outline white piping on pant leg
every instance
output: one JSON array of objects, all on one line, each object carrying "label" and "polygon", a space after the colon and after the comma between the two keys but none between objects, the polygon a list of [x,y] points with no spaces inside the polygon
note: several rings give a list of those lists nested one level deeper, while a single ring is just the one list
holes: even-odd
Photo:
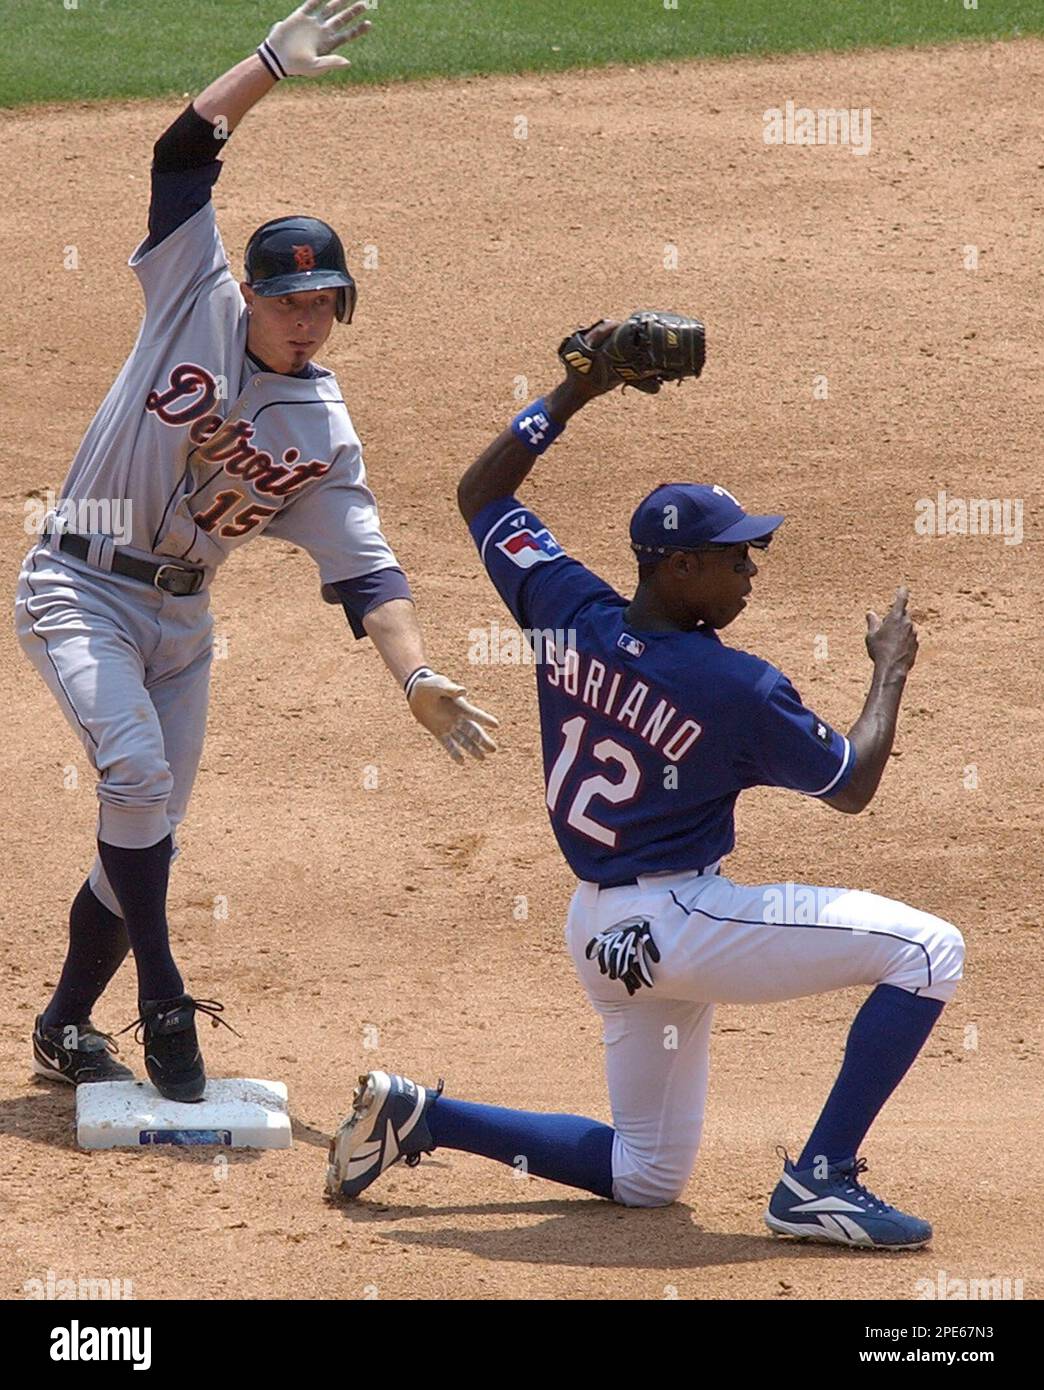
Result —
[{"label": "white piping on pant leg", "polygon": [[945,1001],[954,994],[963,952],[958,932],[946,921],[899,902],[866,891],[792,883],[741,885],[720,877],[692,883],[684,894],[671,890],[670,895],[685,923],[668,922],[666,945],[667,990],[677,996],[744,1004],[779,1001],[860,985],[883,983]]}]

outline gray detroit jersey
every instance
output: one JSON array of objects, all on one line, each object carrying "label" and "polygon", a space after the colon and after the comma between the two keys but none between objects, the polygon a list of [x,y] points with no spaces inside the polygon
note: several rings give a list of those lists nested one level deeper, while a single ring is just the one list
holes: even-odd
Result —
[{"label": "gray detroit jersey", "polygon": [[360,445],[335,376],[328,372],[307,379],[252,369],[245,351],[248,320],[242,296],[229,268],[210,201],[151,250],[140,244],[129,261],[145,292],[145,315],[135,346],[83,438],[64,485],[61,501],[132,499],[128,542],[133,549],[176,557],[207,568],[209,576],[234,548],[257,535],[275,536],[304,548],[317,563],[322,584],[356,578],[398,563],[381,531],[375,500],[368,488]]}]

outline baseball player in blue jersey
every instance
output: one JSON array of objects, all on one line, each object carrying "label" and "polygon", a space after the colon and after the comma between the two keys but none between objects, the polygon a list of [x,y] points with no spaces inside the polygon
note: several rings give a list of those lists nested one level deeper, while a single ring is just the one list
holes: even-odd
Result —
[{"label": "baseball player in blue jersey", "polygon": [[[496,747],[483,729],[497,722],[464,700],[464,689],[428,668],[408,583],[382,531],[358,441],[336,377],[313,361],[337,321],[351,321],[357,293],[337,233],[316,217],[283,217],[258,228],[245,249],[245,279],[238,285],[229,268],[210,199],[225,141],[251,107],[285,77],[318,75],[348,62],[333,51],[366,32],[365,3],[310,0],[273,28],[257,51],[212,83],[155,143],[147,237],[130,257],[145,297],[144,319],[134,348],[81,443],[45,532],[23,563],[15,617],[21,645],[57,700],[99,775],[97,858],[70,911],[68,954],[55,994],[33,1027],[34,1068],[40,1075],[73,1084],[131,1076],[113,1057],[115,1043],[91,1023],[91,1011],[130,948],[134,953],[146,1073],[166,1098],[201,1100],[206,1078],[194,1023],[197,1010],[217,1019],[221,1005],[189,995],[170,950],[166,912],[169,868],[202,751],[212,642],[209,589],[216,570],[234,548],[258,536],[276,537],[307,550],[317,566],[325,600],[342,605],[355,637],[370,636],[419,721],[458,762]],[[98,523],[120,517],[120,530]]]},{"label": "baseball player in blue jersey", "polygon": [[[576,411],[620,379],[570,364],[562,384],[520,413],[461,478],[458,500],[488,573],[517,623],[533,635],[548,810],[559,846],[578,878],[565,933],[575,968],[603,1023],[613,1127],[578,1116],[529,1113],[460,1101],[383,1071],[361,1077],[350,1112],[331,1145],[327,1190],[356,1197],[392,1162],[441,1147],[476,1153],[631,1206],[657,1206],[677,1199],[691,1174],[701,1138],[714,1004],[769,1003],[863,984],[872,990],[852,1023],[841,1070],[811,1133],[793,1162],[788,1155],[764,1218],[776,1234],[859,1247],[902,1249],[922,1246],[932,1237],[929,1222],[895,1209],[866,1189],[859,1150],[875,1116],[910,1067],[962,974],[964,943],[955,927],[937,917],[868,892],[786,883],[751,886],[731,882],[721,867],[734,845],[734,808],[741,791],[759,785],[786,787],[848,814],[861,812],[874,796],[893,743],[899,703],[918,646],[902,589],[883,621],[870,613],[866,641],[874,673],[863,711],[846,737],[811,711],[779,669],[723,642],[719,634],[740,616],[751,595],[760,555],[784,519],[779,515],[749,515],[723,487],[678,483],[656,487],[632,513],[629,537],[639,565],[638,588],[630,601],[569,555],[516,493],[535,462]],[[605,321],[586,335],[594,356],[618,325]]]}]

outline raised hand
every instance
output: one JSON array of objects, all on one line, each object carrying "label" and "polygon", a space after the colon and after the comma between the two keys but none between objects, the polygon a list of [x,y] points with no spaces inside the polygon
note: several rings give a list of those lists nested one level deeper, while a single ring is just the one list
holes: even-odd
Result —
[{"label": "raised hand", "polygon": [[559,354],[567,370],[567,381],[575,393],[585,398],[592,398],[622,386],[622,380],[612,372],[606,359],[596,353],[588,357],[583,348],[598,349],[620,325],[620,321],[609,319],[601,319],[586,329],[578,330],[574,336],[582,341],[575,343],[568,339],[564,340],[559,349]]},{"label": "raised hand", "polygon": [[618,385],[629,386],[649,394],[658,393],[665,382],[700,377],[706,358],[706,332],[703,322],[690,316],[665,311],[641,310],[634,313],[623,323],[603,319],[587,328],[577,330],[559,344],[558,355],[567,368],[568,378],[584,381],[588,395],[600,394]]},{"label": "raised hand", "polygon": [[907,611],[909,592],[904,585],[898,589],[895,601],[883,620],[871,609],[867,614],[867,626],[866,643],[868,654],[876,666],[907,672],[912,668],[918,651],[918,641],[916,629]]},{"label": "raised hand", "polygon": [[334,68],[350,67],[349,60],[333,53],[336,49],[368,32],[372,26],[369,20],[357,21],[368,8],[364,0],[349,4],[341,0],[307,0],[284,20],[274,25],[258,53],[275,77],[319,75]]}]

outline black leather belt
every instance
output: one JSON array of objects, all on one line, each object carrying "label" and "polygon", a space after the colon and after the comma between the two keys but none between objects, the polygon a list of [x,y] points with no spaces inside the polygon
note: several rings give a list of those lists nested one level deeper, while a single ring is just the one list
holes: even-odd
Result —
[{"label": "black leather belt", "polygon": [[[204,586],[205,570],[164,562],[155,563],[137,558],[116,546],[113,551],[111,570],[175,596],[192,596]],[[52,534],[50,538],[58,550],[87,562],[90,548],[90,538],[72,533]]]}]

